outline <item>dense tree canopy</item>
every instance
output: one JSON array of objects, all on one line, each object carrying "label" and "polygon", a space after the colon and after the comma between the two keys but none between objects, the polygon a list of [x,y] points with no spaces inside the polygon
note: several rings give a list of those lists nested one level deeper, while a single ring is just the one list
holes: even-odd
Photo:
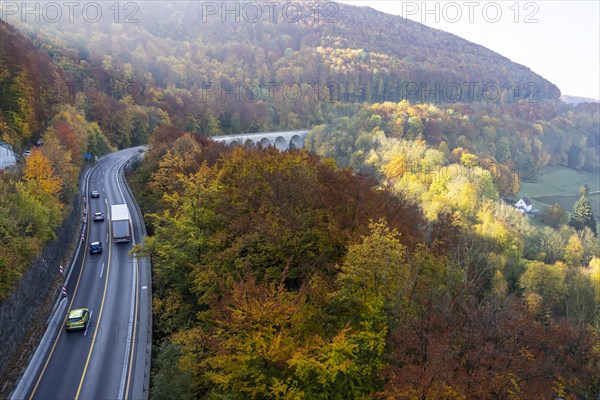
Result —
[{"label": "dense tree canopy", "polygon": [[[169,397],[167,385],[181,398],[397,398],[467,398],[480,399],[585,396],[599,391],[596,369],[600,355],[594,347],[599,335],[592,323],[595,319],[595,263],[584,255],[598,242],[567,230],[574,238],[553,265],[535,259],[549,255],[534,227],[513,207],[495,201],[494,184],[476,184],[471,205],[449,202],[429,223],[410,199],[415,192],[378,188],[373,180],[338,167],[331,159],[321,159],[304,151],[280,152],[273,149],[227,149],[171,127],[161,126],[152,135],[153,146],[133,181],[143,208],[151,210],[151,235],[137,251],[152,256],[154,271],[154,337],[158,361],[153,371],[153,394]],[[390,173],[390,183],[406,174],[398,160],[430,160],[431,165],[448,162],[444,154],[422,143],[397,141],[382,147],[395,150],[378,164]],[[455,168],[480,168],[473,176],[484,176],[485,169],[474,166],[479,160],[463,152]],[[441,197],[462,181],[450,179],[438,187]],[[416,185],[419,202],[429,190]],[[522,258],[530,253],[535,260]]]},{"label": "dense tree canopy", "polygon": [[[148,142],[152,147],[132,179],[151,234],[135,251],[153,257],[154,360],[151,391],[155,398],[426,399],[593,398],[600,393],[598,337],[599,255],[593,215],[584,195],[577,203],[568,228],[562,211],[554,206],[544,215],[549,226],[537,226],[499,198],[519,191],[520,180],[535,180],[538,169],[551,164],[595,172],[600,169],[598,106],[584,103],[574,108],[558,101],[559,89],[528,69],[486,49],[410,21],[341,4],[336,25],[307,11],[299,22],[222,23],[218,15],[198,24],[198,2],[147,3],[138,23],[18,24],[38,48],[0,21],[1,139],[20,149],[29,148],[39,136],[45,144],[0,183],[0,300],[8,295],[31,258],[52,235],[65,210],[64,203],[73,192],[83,153],[99,154]],[[228,149],[205,138],[214,134],[311,128],[306,150],[281,153],[273,149]],[[428,97],[424,89],[472,81],[497,84],[499,97],[487,102],[483,93],[455,102],[443,91]],[[49,88],[37,97],[35,87]]]},{"label": "dense tree canopy", "polygon": [[[515,188],[509,174],[517,174],[526,179],[535,179],[535,172],[547,165],[560,165],[597,172],[600,168],[599,106],[585,103],[574,107],[560,102],[557,88],[528,69],[482,47],[402,18],[332,2],[316,13],[312,3],[302,2],[304,14],[293,24],[283,17],[273,20],[263,18],[251,23],[241,15],[237,24],[234,16],[204,15],[201,3],[187,2],[143,4],[136,15],[137,23],[109,20],[113,14],[107,2],[103,22],[93,25],[79,18],[67,24],[31,24],[16,22],[43,51],[47,51],[71,84],[65,91],[58,81],[59,93],[67,92],[88,120],[97,122],[111,145],[120,148],[145,143],[149,132],[162,122],[206,137],[217,134],[310,128],[325,123],[336,128],[337,132],[321,129],[314,151],[335,156],[342,165],[369,172],[363,163],[370,149],[369,135],[382,130],[387,137],[424,140],[449,152],[462,147],[481,161],[497,165],[500,195],[513,192]],[[481,87],[492,82],[501,94],[494,102],[464,92],[465,99],[448,98],[446,89],[457,82],[474,82]],[[385,26],[386,35],[372,31],[373,26]],[[431,98],[420,92],[427,90],[440,92]],[[273,11],[282,17],[282,4]],[[13,101],[12,110],[21,107]],[[394,41],[386,40],[394,32]],[[327,22],[334,15],[335,23]]]}]

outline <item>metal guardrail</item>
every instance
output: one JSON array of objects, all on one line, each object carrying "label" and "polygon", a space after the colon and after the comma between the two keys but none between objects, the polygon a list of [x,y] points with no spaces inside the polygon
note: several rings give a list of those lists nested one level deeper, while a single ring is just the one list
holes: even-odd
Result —
[{"label": "metal guardrail", "polygon": [[[150,374],[152,345],[152,291],[151,268],[151,260],[148,258],[138,259],[140,266],[140,302],[139,306],[140,310],[138,325],[138,335],[139,341],[135,364],[137,368],[134,374],[132,393],[132,398],[137,399],[148,399],[149,395]],[[135,211],[130,214],[137,219],[138,225],[141,232],[140,241],[147,236],[147,233],[141,210],[125,177],[125,169],[130,167],[131,163],[135,162],[142,155],[140,154],[129,160],[120,172],[120,176]],[[145,342],[144,352],[139,352],[140,348],[139,344],[144,342]],[[143,368],[139,367],[143,361]],[[145,313],[140,312],[145,309]]]}]

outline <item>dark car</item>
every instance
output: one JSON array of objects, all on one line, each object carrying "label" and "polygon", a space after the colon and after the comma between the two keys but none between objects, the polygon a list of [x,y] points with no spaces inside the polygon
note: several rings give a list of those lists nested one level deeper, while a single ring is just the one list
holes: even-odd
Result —
[{"label": "dark car", "polygon": [[95,212],[93,215],[93,220],[94,222],[99,221],[104,221],[104,214],[101,212]]},{"label": "dark car", "polygon": [[102,253],[102,244],[99,242],[92,242],[90,245],[89,249],[89,253],[92,254],[98,254]]},{"label": "dark car", "polygon": [[99,191],[95,190],[93,191],[91,191],[91,198],[99,198],[100,194],[99,195]]}]

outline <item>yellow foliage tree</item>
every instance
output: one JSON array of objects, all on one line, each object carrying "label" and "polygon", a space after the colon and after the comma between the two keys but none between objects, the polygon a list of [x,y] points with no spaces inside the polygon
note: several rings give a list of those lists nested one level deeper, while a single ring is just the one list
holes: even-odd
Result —
[{"label": "yellow foliage tree", "polygon": [[590,262],[589,266],[590,270],[590,276],[594,289],[596,303],[600,304],[600,258],[593,258]]},{"label": "yellow foliage tree", "polygon": [[62,179],[56,176],[50,161],[40,150],[34,149],[31,154],[27,159],[24,178],[25,180],[33,190],[34,193],[46,194],[52,196],[56,196],[61,190],[63,183]]},{"label": "yellow foliage tree", "polygon": [[583,245],[577,233],[574,233],[570,238],[565,249],[565,261],[569,266],[574,267],[582,265],[583,261],[584,249]]}]

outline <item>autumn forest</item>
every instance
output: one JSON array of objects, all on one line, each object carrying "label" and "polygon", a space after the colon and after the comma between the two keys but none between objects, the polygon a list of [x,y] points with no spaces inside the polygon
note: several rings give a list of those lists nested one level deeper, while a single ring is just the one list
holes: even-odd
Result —
[{"label": "autumn forest", "polygon": [[[515,208],[513,200],[525,182],[535,181],[544,168],[557,167],[596,174],[600,172],[600,108],[597,103],[565,104],[555,84],[498,54],[450,34],[370,9],[339,4],[334,21],[324,8],[318,19],[307,1],[297,21],[223,22],[190,1],[142,4],[133,24],[107,17],[94,24],[82,19],[58,24],[15,20],[0,21],[0,140],[19,153],[32,149],[14,168],[0,171],[0,303],[9,295],[71,208],[86,153],[99,157],[119,149],[147,144],[144,158],[127,177],[143,213],[148,236],[131,253],[152,260],[152,359],[150,399],[592,399],[600,396],[600,250],[591,190],[582,186],[572,210],[555,203],[538,211],[534,219]],[[230,148],[209,138],[219,134],[309,129],[304,148],[281,152],[273,148]]]}]

